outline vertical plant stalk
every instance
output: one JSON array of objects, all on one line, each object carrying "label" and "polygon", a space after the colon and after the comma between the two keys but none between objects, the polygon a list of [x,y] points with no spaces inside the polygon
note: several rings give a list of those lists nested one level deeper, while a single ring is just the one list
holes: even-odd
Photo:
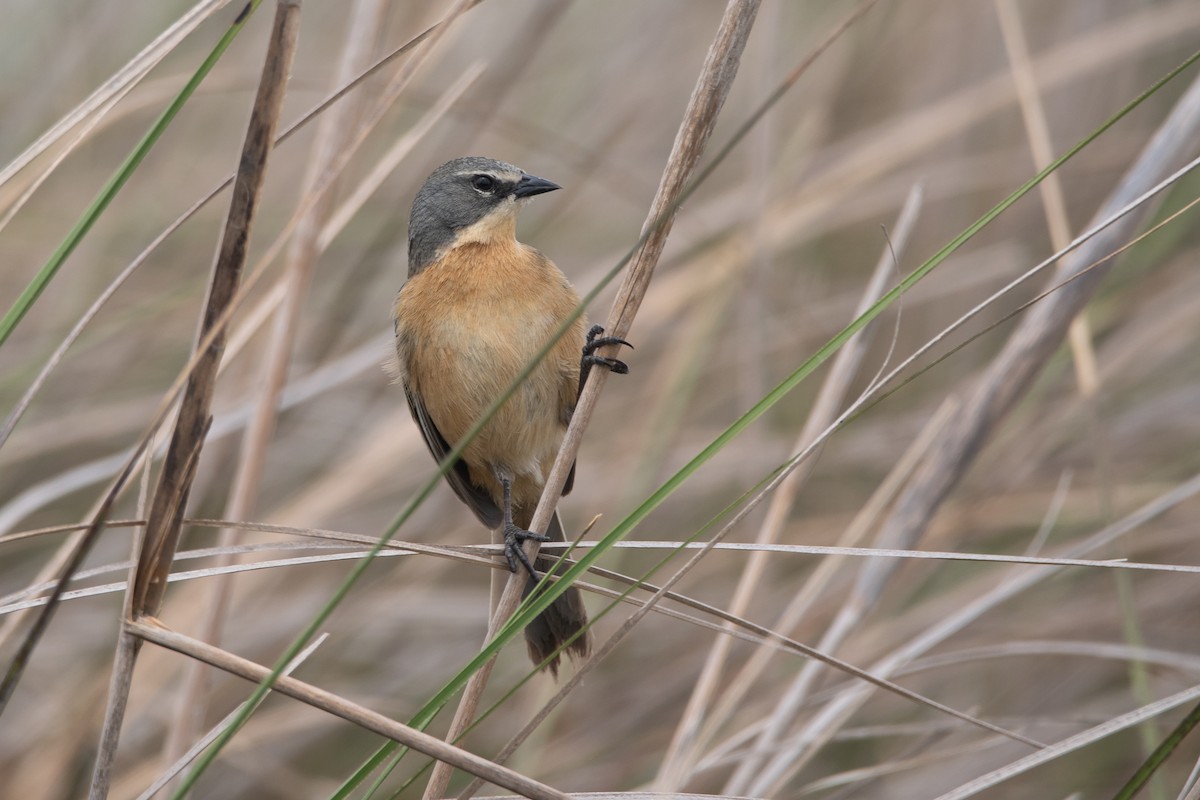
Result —
[{"label": "vertical plant stalk", "polygon": [[[119,633],[113,669],[106,701],[105,716],[93,771],[92,783],[89,792],[89,800],[103,800],[107,797],[111,782],[113,765],[131,689],[133,673],[142,643],[122,628]],[[182,470],[188,481],[192,480],[205,436],[201,435],[198,439],[196,446],[189,455]],[[132,593],[127,591],[123,606],[123,619],[133,619]],[[136,539],[139,552],[144,544],[145,536],[143,528],[142,535]],[[136,574],[137,565],[136,557],[130,569],[131,578]],[[143,473],[144,477],[150,475],[147,468]],[[204,427],[204,435],[208,429],[207,423]]]},{"label": "vertical plant stalk", "polygon": [[[107,707],[93,769],[92,782],[89,791],[89,800],[102,800],[107,797],[111,786],[113,764],[132,682],[133,667],[143,641],[127,633],[123,628],[119,633],[108,695],[112,714]],[[130,564],[127,571],[126,586],[132,585],[136,568],[136,559],[144,538],[144,525],[138,525],[134,530],[131,540]],[[137,517],[144,520],[150,492],[150,469],[146,468],[141,472],[137,505]],[[132,614],[132,593],[126,590],[122,605],[122,619],[130,619]]]},{"label": "vertical plant stalk", "polygon": [[[1009,58],[1018,101],[1035,167],[1040,171],[1053,160],[1054,155],[1044,108],[1030,58],[1019,11],[1014,0],[994,0],[1003,40]],[[1069,334],[1077,382],[1084,398],[1093,398],[1099,387],[1098,369],[1087,318],[1082,311],[1072,321]],[[1069,223],[1061,180],[1057,173],[1052,173],[1037,187],[1042,200],[1052,246],[1057,250],[1064,249],[1071,240]]]},{"label": "vertical plant stalk", "polygon": [[[314,266],[321,252],[320,232],[329,215],[334,197],[331,191],[323,191],[298,224],[287,253],[286,291],[282,306],[277,312],[262,371],[264,376],[251,420],[243,437],[237,469],[224,518],[242,521],[253,516],[265,467],[267,449],[275,427],[276,416]],[[167,762],[175,762],[186,750],[204,727],[207,666],[193,661],[187,667],[175,717],[165,748]],[[347,28],[346,45],[334,79],[334,87],[347,84],[368,65],[385,6],[380,0],[356,0]],[[300,197],[307,195],[317,183],[320,176],[351,138],[348,129],[356,118],[357,103],[342,102],[320,119]],[[233,574],[216,577],[208,587],[201,639],[219,645],[232,592]],[[217,546],[228,547],[234,543],[235,530],[222,528]],[[217,559],[216,567],[229,566],[237,560],[231,554]]]},{"label": "vertical plant stalk", "polygon": [[[281,110],[298,31],[300,0],[278,0],[275,22],[234,185],[229,213],[217,254],[197,341],[205,338],[228,307],[236,291],[246,259],[251,231],[266,174],[267,162]],[[168,573],[180,535],[182,517],[191,485],[189,477],[181,467],[186,454],[193,450],[208,421],[217,370],[224,350],[225,330],[218,331],[189,377],[148,518],[145,541],[138,560],[133,603],[134,617],[156,614],[162,603]]]},{"label": "vertical plant stalk", "polygon": [[[153,498],[124,613],[129,620],[156,613],[162,602],[167,578],[179,538],[187,498],[211,419],[210,405],[225,339],[223,330],[215,336],[189,378],[160,478]],[[266,174],[267,161],[278,122],[295,48],[299,25],[299,0],[278,0],[271,38],[243,149],[227,221],[213,269],[213,275],[197,341],[202,342],[225,311],[236,290],[246,258],[252,225]],[[113,761],[140,645],[129,643],[130,635],[122,629],[106,710],[104,731],[95,766],[90,800],[102,800],[107,796]]]},{"label": "vertical plant stalk", "polygon": [[[624,338],[628,333],[669,234],[681,194],[695,170],[735,78],[742,54],[760,4],[759,0],[729,0],[715,38],[708,51],[642,231],[644,239],[621,286],[606,325],[607,335]],[[546,530],[608,372],[601,369],[592,371],[581,396],[530,526],[534,530]],[[495,662],[494,658],[481,667],[468,682],[446,738],[453,742],[470,725]],[[489,642],[512,615],[520,600],[525,576],[512,573],[491,621],[487,636]],[[424,794],[425,800],[444,796],[453,769],[441,761],[434,768]],[[525,549],[530,558],[537,558],[537,542],[529,541]]]}]

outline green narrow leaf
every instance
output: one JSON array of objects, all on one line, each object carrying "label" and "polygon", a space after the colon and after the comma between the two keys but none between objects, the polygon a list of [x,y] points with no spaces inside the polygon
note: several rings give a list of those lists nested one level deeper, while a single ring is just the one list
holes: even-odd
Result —
[{"label": "green narrow leaf", "polygon": [[1190,711],[1140,766],[1136,772],[1114,797],[1114,800],[1131,800],[1150,780],[1156,772],[1177,749],[1183,741],[1200,722],[1200,704]]},{"label": "green narrow leaf", "polygon": [[189,80],[109,179],[47,261],[0,320],[0,345],[1,347],[38,298],[63,264],[139,166],[181,109],[242,29],[251,13],[257,8],[262,0],[251,0]]}]

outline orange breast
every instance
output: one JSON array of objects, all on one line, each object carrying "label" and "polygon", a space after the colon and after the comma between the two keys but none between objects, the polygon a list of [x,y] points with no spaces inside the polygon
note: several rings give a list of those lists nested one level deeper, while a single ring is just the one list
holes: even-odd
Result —
[{"label": "orange breast", "polygon": [[[469,244],[458,247],[406,283],[396,301],[397,343],[402,377],[409,388],[421,397],[434,423],[451,445],[460,440],[533,358],[578,303],[578,296],[557,267],[536,251],[513,241],[509,244]],[[514,476],[514,500],[519,503],[535,502],[559,445],[574,402],[584,324],[580,318],[532,372],[463,454],[475,481],[499,497],[499,485],[493,477],[499,468]]]}]

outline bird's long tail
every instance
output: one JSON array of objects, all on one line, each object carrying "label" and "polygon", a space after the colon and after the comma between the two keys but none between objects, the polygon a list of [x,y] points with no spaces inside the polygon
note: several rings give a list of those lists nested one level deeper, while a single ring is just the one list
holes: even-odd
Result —
[{"label": "bird's long tail", "polygon": [[[556,599],[549,608],[531,622],[525,629],[525,635],[528,654],[534,664],[541,664],[578,632],[583,632],[565,647],[565,652],[574,657],[586,658],[591,652],[591,634],[585,630],[588,620],[580,590],[572,586]],[[546,533],[555,541],[564,541],[564,532],[556,510]],[[557,559],[557,554],[538,557],[536,565],[539,571],[548,571]],[[514,509],[514,523],[527,529],[530,520],[521,513],[524,509]],[[556,677],[560,659],[558,655],[546,663],[546,667]],[[537,585],[531,578],[525,586],[525,596]],[[559,574],[566,570],[560,568]]]}]

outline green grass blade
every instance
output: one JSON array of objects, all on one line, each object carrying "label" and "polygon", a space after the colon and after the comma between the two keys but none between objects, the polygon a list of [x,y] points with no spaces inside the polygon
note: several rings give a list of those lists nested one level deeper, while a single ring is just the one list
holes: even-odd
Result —
[{"label": "green grass blade", "polygon": [[179,112],[227,49],[262,0],[251,0],[185,85],[150,128],[103,187],[47,261],[0,320],[0,345],[1,347],[39,297],[60,268],[133,174]]},{"label": "green grass blade", "polygon": [[1131,800],[1143,789],[1158,770],[1178,748],[1195,727],[1200,724],[1200,705],[1197,705],[1189,712],[1141,765],[1124,787],[1114,796],[1114,800]]}]

